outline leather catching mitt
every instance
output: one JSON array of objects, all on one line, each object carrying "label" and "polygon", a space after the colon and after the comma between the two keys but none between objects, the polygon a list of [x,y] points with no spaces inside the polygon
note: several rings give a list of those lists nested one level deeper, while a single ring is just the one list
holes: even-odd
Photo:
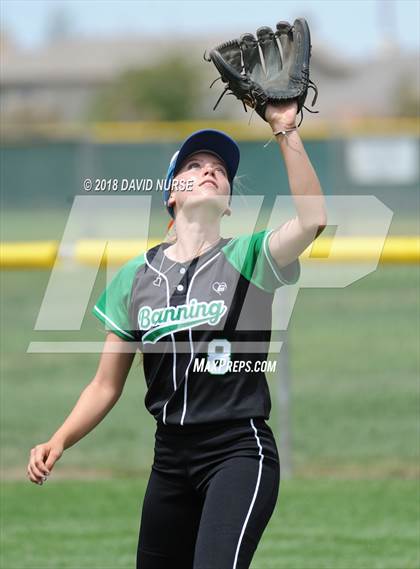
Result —
[{"label": "leather catching mitt", "polygon": [[212,61],[220,73],[220,77],[226,86],[213,109],[214,111],[227,91],[242,101],[246,111],[246,105],[254,109],[265,120],[265,112],[267,104],[276,104],[296,99],[299,113],[304,108],[311,112],[305,105],[308,88],[314,89],[314,96],[311,106],[315,104],[318,93],[317,86],[309,79],[309,68],[311,47],[309,26],[304,18],[297,18],[292,25],[284,21],[277,23],[275,33],[270,27],[262,27],[257,30],[255,38],[251,33],[244,34],[239,38],[220,44],[210,51],[208,58],[204,56],[207,61]]}]

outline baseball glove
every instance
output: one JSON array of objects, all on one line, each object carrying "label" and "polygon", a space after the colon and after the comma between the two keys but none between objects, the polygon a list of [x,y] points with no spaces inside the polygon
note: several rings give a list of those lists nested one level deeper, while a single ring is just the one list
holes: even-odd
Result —
[{"label": "baseball glove", "polygon": [[311,52],[310,33],[306,19],[298,18],[293,25],[283,21],[278,22],[274,33],[270,27],[260,27],[256,33],[257,38],[248,33],[239,38],[221,44],[211,50],[208,57],[204,56],[207,61],[212,61],[218,70],[226,86],[213,109],[215,110],[222,98],[228,91],[243,102],[245,110],[247,105],[253,108],[265,120],[265,112],[267,104],[275,104],[296,99],[299,113],[304,108],[314,113],[304,105],[309,87],[314,90],[313,106],[316,101],[318,93],[317,86],[309,79],[309,64]]}]

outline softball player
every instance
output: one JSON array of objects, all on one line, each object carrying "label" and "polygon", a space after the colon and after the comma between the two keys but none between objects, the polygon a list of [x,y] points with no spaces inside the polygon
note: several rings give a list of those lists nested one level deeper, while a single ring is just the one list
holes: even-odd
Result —
[{"label": "softball player", "polygon": [[[296,103],[267,107],[267,119],[276,135],[285,163],[298,215],[278,229],[232,238],[220,237],[220,222],[223,215],[229,215],[233,182],[239,163],[238,145],[222,131],[204,130],[192,134],[170,161],[164,200],[169,213],[175,221],[176,242],[163,242],[123,266],[96,303],[94,313],[109,330],[97,373],[83,393],[69,417],[49,441],[32,449],[27,473],[33,482],[42,483],[63,451],[84,436],[102,419],[120,397],[134,354],[106,349],[112,343],[137,342],[142,352],[147,390],[144,404],[157,421],[154,459],[142,509],[137,554],[137,569],[247,569],[276,504],[280,477],[279,458],[273,434],[266,421],[269,417],[271,405],[266,378],[257,363],[266,360],[270,340],[271,310],[274,292],[279,287],[296,283],[300,275],[299,255],[313,240],[326,223],[321,188],[295,127]],[[178,191],[172,182],[190,182],[191,191]],[[302,200],[306,196],[319,199]],[[240,366],[246,360],[247,369]]]}]

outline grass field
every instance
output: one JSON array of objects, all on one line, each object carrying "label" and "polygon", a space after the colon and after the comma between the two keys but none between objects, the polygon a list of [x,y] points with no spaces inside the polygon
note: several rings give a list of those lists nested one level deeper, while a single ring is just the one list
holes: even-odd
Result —
[{"label": "grass field", "polygon": [[[415,569],[419,566],[418,537],[418,484],[413,481],[312,481],[283,481],[277,506],[253,560],[252,569]],[[145,488],[146,480],[142,478],[137,480],[121,480],[87,482],[51,481],[42,488],[12,481],[3,487],[4,514],[8,522],[2,533],[4,546],[2,568],[71,568],[118,569],[133,567],[138,529],[141,501]]]},{"label": "grass field", "polygon": [[[411,477],[418,466],[418,273],[417,268],[382,266],[373,274],[344,289],[312,289],[300,291],[290,324],[293,419],[292,424],[295,467],[301,476],[332,472],[338,476]],[[14,469],[24,464],[28,448],[49,437],[72,406],[83,387],[94,375],[98,354],[26,354],[30,340],[59,339],[97,340],[103,337],[102,325],[87,313],[81,332],[34,332],[33,327],[48,278],[48,272],[10,272],[2,273],[3,312],[2,325],[3,348],[2,415],[3,468]],[[130,374],[122,398],[104,422],[65,456],[62,468],[89,468],[122,472],[146,471],[150,465],[153,420],[143,407],[145,386],[138,359]],[[91,299],[93,303],[103,285],[105,276],[101,273]],[[269,376],[269,384],[275,401],[276,378]],[[276,408],[273,408],[272,425],[276,425]]]},{"label": "grass field", "polygon": [[[377,271],[345,289],[314,289],[300,290],[289,329],[292,382],[292,426],[295,479],[283,482],[277,508],[255,557],[252,569],[413,569],[419,567],[419,486],[416,478],[419,474],[419,346],[419,268],[412,266],[380,266]],[[80,392],[96,371],[97,354],[26,354],[27,345],[33,340],[98,340],[104,337],[100,325],[87,313],[81,332],[36,332],[32,331],[49,276],[47,271],[12,271],[2,273],[2,349],[1,418],[2,456],[3,558],[1,567],[6,569],[31,568],[128,568],[133,566],[140,505],[153,456],[153,421],[144,408],[144,380],[138,363],[133,367],[121,399],[102,424],[61,458],[51,479],[42,489],[23,481],[30,447],[48,438],[70,410]],[[105,274],[100,273],[91,300],[92,304],[104,285]],[[270,424],[277,435],[277,411],[274,405]],[[268,377],[275,403],[276,377]]]}]

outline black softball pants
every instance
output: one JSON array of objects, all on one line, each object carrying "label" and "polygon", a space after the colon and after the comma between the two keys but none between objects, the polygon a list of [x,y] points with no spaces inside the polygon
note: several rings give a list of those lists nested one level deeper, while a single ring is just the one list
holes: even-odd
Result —
[{"label": "black softball pants", "polygon": [[278,452],[272,431],[264,419],[242,419],[211,425],[187,426],[166,426],[158,423],[155,438],[155,456],[143,503],[137,554],[137,569],[247,569],[276,504],[279,489],[280,471]]}]

